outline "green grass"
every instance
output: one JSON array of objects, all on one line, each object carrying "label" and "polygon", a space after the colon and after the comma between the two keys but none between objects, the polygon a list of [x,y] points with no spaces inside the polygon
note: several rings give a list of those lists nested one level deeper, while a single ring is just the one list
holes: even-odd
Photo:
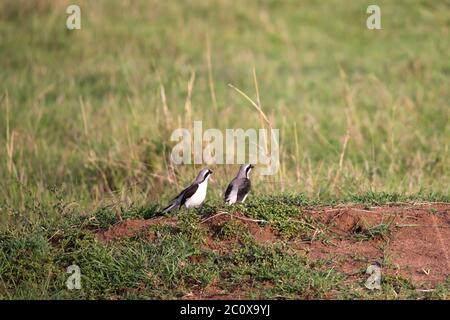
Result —
[{"label": "green grass", "polygon": [[[448,162],[450,126],[448,41],[444,40],[449,27],[445,4],[414,1],[406,5],[381,0],[383,30],[370,32],[365,26],[366,2],[358,1],[343,5],[337,3],[254,1],[244,4],[221,1],[169,2],[139,2],[129,6],[120,1],[98,2],[81,1],[82,29],[74,32],[65,29],[66,1],[43,1],[31,6],[25,1],[4,1],[1,6],[0,32],[1,94],[7,94],[0,107],[0,145],[1,201],[17,208],[24,208],[24,193],[31,192],[45,200],[51,187],[63,188],[66,198],[88,208],[111,198],[146,203],[166,200],[193,178],[200,166],[170,166],[169,155],[174,143],[169,140],[172,130],[181,126],[191,127],[193,120],[202,120],[204,128],[260,128],[259,116],[245,99],[227,85],[232,84],[255,98],[252,68],[256,69],[262,109],[281,132],[281,172],[274,177],[264,178],[254,172],[255,192],[266,193],[276,190],[302,192],[315,196],[357,194],[371,191],[404,194],[425,192],[448,195],[450,182]],[[212,166],[215,172],[210,195],[219,198],[236,167]],[[195,78],[191,99],[192,117],[184,116],[188,82],[194,70]],[[160,94],[160,86],[164,86],[171,121],[167,122]],[[207,59],[208,51],[211,59],[211,74],[216,104],[212,99]],[[350,138],[340,167],[339,162],[347,130]]]},{"label": "green grass", "polygon": [[[170,162],[172,130],[191,126],[194,120],[203,120],[203,128],[261,128],[260,116],[243,97],[227,85],[231,84],[257,100],[253,74],[255,68],[262,110],[275,128],[280,129],[281,167],[277,176],[263,177],[252,171],[253,190],[245,207],[239,208],[249,217],[270,220],[286,240],[299,233],[307,241],[321,225],[301,217],[301,208],[320,204],[359,203],[369,206],[390,202],[425,201],[450,202],[449,138],[450,134],[450,69],[448,32],[450,25],[447,4],[416,0],[406,3],[378,0],[382,13],[382,31],[370,31],[365,27],[367,2],[313,1],[154,1],[81,1],[82,30],[70,31],[65,28],[66,8],[72,2],[64,0],[35,2],[6,0],[0,3],[0,238],[0,298],[110,298],[114,297],[171,298],[185,295],[193,284],[202,288],[215,280],[231,286],[244,280],[251,287],[254,276],[279,282],[267,293],[256,291],[255,296],[322,297],[342,276],[306,266],[303,261],[279,248],[268,248],[247,242],[227,259],[208,252],[202,264],[182,266],[190,254],[198,254],[200,234],[196,214],[185,214],[176,229],[164,227],[156,244],[138,237],[112,245],[99,244],[85,227],[105,229],[118,221],[117,208],[124,219],[150,218],[196,175],[200,165],[173,166]],[[208,190],[208,203],[198,212],[207,216],[221,206],[222,194],[238,167],[213,165],[214,174]],[[81,293],[64,290],[65,267],[75,261],[83,265],[85,286]],[[226,225],[223,237],[242,232]],[[195,73],[192,93],[188,99],[188,83]],[[230,274],[222,278],[220,259]],[[365,236],[386,233],[382,227]],[[234,274],[235,267],[242,267],[244,274]],[[168,107],[160,96],[163,89]]]},{"label": "green grass", "polygon": [[[283,236],[292,234],[292,228],[296,228],[297,238],[304,239],[310,234],[309,228],[302,229],[303,224],[294,227],[280,224],[277,215],[270,216],[274,209],[266,206],[267,198],[259,198],[253,200],[246,209],[251,208],[257,218],[266,218],[283,235],[278,242],[263,244],[256,241],[245,225],[227,222],[222,225],[213,241],[233,240],[218,251],[205,246],[205,231],[200,227],[201,211],[185,210],[181,211],[176,225],[151,226],[132,237],[105,243],[95,239],[94,231],[107,229],[118,222],[117,217],[111,209],[105,208],[87,216],[81,215],[77,209],[72,209],[51,221],[47,220],[37,221],[24,226],[21,230],[13,226],[0,232],[0,298],[7,299],[173,299],[200,293],[211,288],[226,294],[236,294],[253,299],[264,298],[289,299],[322,299],[326,298],[343,299],[353,298],[376,299],[445,299],[448,295],[448,285],[442,282],[433,292],[420,292],[405,279],[388,276],[382,282],[382,290],[373,292],[364,289],[363,284],[367,276],[363,271],[357,276],[359,281],[348,281],[348,276],[335,270],[333,260],[310,261],[302,252],[293,250]],[[284,204],[300,222],[303,218],[302,210],[318,204],[323,205],[328,203],[302,197],[302,205],[298,205],[298,196],[283,195],[269,197],[275,203]],[[66,289],[65,282],[69,274],[65,273],[67,266],[77,264],[81,270],[82,290],[71,290]],[[122,216],[129,218],[146,218],[149,212],[138,208],[122,208]],[[317,221],[308,221],[311,227],[321,227]],[[323,238],[315,241],[325,241],[328,235],[325,231]]]}]

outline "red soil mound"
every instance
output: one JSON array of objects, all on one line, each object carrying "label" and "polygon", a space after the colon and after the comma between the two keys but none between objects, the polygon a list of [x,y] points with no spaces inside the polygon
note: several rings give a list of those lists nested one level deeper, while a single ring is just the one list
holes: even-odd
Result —
[{"label": "red soil mound", "polygon": [[97,239],[107,242],[117,240],[121,238],[131,237],[137,235],[141,231],[152,225],[168,225],[176,225],[176,217],[169,218],[161,217],[157,217],[157,218],[145,220],[143,219],[127,220],[123,220],[109,229],[97,233]]},{"label": "red soil mound", "polygon": [[[414,285],[419,286],[429,287],[445,280],[450,274],[449,250],[450,246],[450,204],[418,204],[405,206],[393,205],[366,209],[359,207],[324,208],[310,212],[310,214],[322,220],[339,236],[329,244],[324,244],[318,241],[298,247],[308,250],[310,258],[316,259],[323,258],[333,258],[339,269],[348,274],[352,274],[374,262],[382,263],[387,274],[399,275],[410,280]],[[383,224],[389,228],[386,234],[380,237],[371,237],[367,240],[358,239],[355,235],[365,231],[369,236],[372,229]]]},{"label": "red soil mound", "polygon": [[[292,248],[312,259],[332,259],[336,269],[350,276],[358,274],[370,264],[377,262],[381,264],[384,274],[398,275],[410,280],[415,286],[429,288],[447,279],[450,275],[449,249],[450,245],[450,204],[442,203],[424,203],[420,204],[398,204],[367,208],[360,206],[342,206],[317,208],[303,212],[303,214],[319,220],[327,227],[325,231],[329,237],[329,241],[291,241]],[[239,214],[231,214],[223,212],[203,220],[200,225],[205,230],[204,249],[211,250],[226,251],[239,242],[239,235],[232,237],[221,237],[220,233],[226,223],[242,224],[257,241],[262,243],[282,241],[268,223],[262,223]],[[130,220],[122,221],[108,230],[97,233],[98,240],[111,241],[125,237],[133,236],[152,225],[162,224],[177,225],[177,217],[160,217],[148,220]],[[192,257],[192,263],[201,262],[201,257]]]}]

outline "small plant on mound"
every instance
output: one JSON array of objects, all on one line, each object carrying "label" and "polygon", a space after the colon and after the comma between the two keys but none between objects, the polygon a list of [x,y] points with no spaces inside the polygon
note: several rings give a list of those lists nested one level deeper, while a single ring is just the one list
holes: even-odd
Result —
[{"label": "small plant on mound", "polygon": [[274,226],[281,236],[288,239],[297,237],[301,237],[303,239],[312,239],[316,235],[321,234],[325,228],[320,222],[310,217],[305,216],[297,205],[298,204],[305,204],[303,196],[298,199],[282,196],[267,196],[254,199],[244,204],[237,205],[232,209],[236,212],[243,212],[246,216],[267,221]]},{"label": "small plant on mound", "polygon": [[218,239],[222,239],[226,240],[233,239],[243,241],[247,241],[252,238],[251,234],[250,234],[248,226],[240,221],[234,219],[223,222],[218,225],[216,236]]},{"label": "small plant on mound", "polygon": [[178,219],[177,222],[177,227],[178,231],[186,236],[191,241],[195,243],[201,243],[203,239],[204,234],[204,230],[200,226],[200,217],[196,211],[192,209],[182,209],[177,215]]},{"label": "small plant on mound", "polygon": [[360,220],[353,228],[353,236],[358,240],[384,239],[387,239],[391,231],[391,227],[396,217],[391,217],[387,222],[383,222],[372,226],[368,225],[364,220]]}]

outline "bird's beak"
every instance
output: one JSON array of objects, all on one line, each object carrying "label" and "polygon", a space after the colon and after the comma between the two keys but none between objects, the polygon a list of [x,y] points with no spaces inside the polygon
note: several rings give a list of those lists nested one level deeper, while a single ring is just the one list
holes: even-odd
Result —
[{"label": "bird's beak", "polygon": [[211,183],[213,180],[212,176],[213,172],[212,170],[209,170],[209,173],[208,178],[209,176]]},{"label": "bird's beak", "polygon": [[250,168],[253,169],[254,167],[254,165],[250,164]]}]

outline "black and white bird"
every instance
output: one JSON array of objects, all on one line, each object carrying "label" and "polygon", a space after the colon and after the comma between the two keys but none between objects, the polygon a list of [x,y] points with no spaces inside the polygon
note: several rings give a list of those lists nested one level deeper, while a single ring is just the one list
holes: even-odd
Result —
[{"label": "black and white bird", "polygon": [[239,171],[236,177],[231,181],[226,190],[224,200],[226,204],[232,204],[241,202],[243,203],[247,197],[250,191],[251,187],[251,182],[249,178],[250,171],[252,170],[254,166],[250,164],[245,164],[241,166]]},{"label": "black and white bird", "polygon": [[200,206],[204,201],[206,196],[208,180],[210,176],[213,172],[207,168],[201,170],[196,178],[192,184],[181,192],[178,196],[173,199],[170,205],[165,208],[162,212],[163,214],[172,211],[172,210],[181,208],[184,204],[186,208],[196,208]]}]

